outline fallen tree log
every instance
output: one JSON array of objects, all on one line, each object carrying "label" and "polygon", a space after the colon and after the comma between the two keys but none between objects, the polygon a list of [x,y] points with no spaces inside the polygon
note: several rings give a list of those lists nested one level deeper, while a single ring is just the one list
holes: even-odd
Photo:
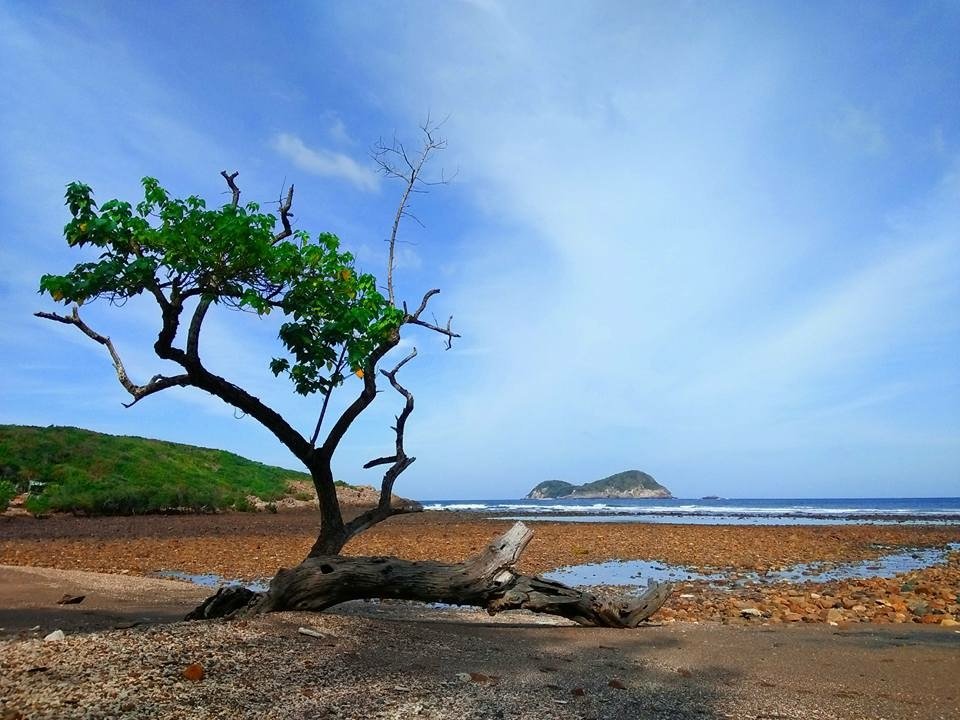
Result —
[{"label": "fallen tree log", "polygon": [[491,542],[480,555],[466,562],[456,564],[408,561],[392,557],[365,557],[329,556],[311,557],[292,569],[281,569],[273,579],[267,593],[256,593],[244,588],[223,588],[188,615],[186,619],[204,619],[285,610],[320,611],[350,600],[378,598],[399,599],[482,607],[492,614],[505,610],[522,609],[565,617],[581,625],[623,628],[633,628],[656,612],[669,597],[670,585],[652,582],[640,596],[606,600],[556,582],[516,573],[513,568],[534,533],[519,521],[508,531]]}]

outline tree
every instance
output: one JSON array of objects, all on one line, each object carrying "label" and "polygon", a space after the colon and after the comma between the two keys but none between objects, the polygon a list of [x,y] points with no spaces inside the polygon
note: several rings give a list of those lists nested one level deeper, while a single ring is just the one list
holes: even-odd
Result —
[{"label": "tree", "polygon": [[[97,205],[90,187],[77,181],[67,186],[66,201],[71,217],[63,232],[69,246],[100,249],[97,261],[81,263],[64,275],[43,275],[39,287],[55,301],[73,306],[69,313],[37,312],[38,317],[74,326],[108,350],[120,383],[132,398],[127,407],[170,387],[193,387],[208,392],[261,423],[309,470],[317,493],[321,517],[318,536],[305,561],[297,568],[278,573],[267,596],[262,598],[236,590],[219,593],[198,609],[198,616],[233,613],[240,609],[322,608],[356,597],[398,597],[478,603],[492,609],[540,605],[550,597],[545,585],[563,589],[564,607],[585,620],[590,613],[578,606],[586,596],[559,585],[511,574],[520,583],[504,579],[532,534],[523,527],[489,550],[477,565],[447,566],[382,559],[338,557],[352,536],[391,516],[420,509],[391,503],[394,482],[416,460],[404,451],[404,427],[414,407],[414,396],[398,381],[397,374],[416,354],[416,348],[388,370],[378,366],[399,343],[403,327],[420,326],[445,337],[448,349],[458,334],[451,329],[452,316],[444,325],[422,317],[438,289],[427,290],[414,311],[396,300],[394,281],[396,245],[402,218],[411,217],[410,198],[430,184],[423,175],[425,165],[446,143],[427,122],[419,152],[410,155],[401,142],[378,143],[373,156],[385,175],[401,180],[404,188],[389,234],[385,297],[372,275],[357,272],[352,254],[341,249],[338,237],[325,232],[314,238],[292,226],[293,185],[279,200],[277,214],[262,213],[256,203],[241,204],[237,172],[221,173],[231,193],[231,202],[211,210],[201,197],[173,198],[154,178],[143,179],[144,199],[136,205],[116,199]],[[302,434],[269,405],[206,366],[200,353],[203,323],[212,306],[283,315],[278,337],[285,352],[269,361],[271,372],[288,376],[299,395],[320,395],[318,418],[310,435]],[[378,371],[405,401],[394,427],[394,454],[370,460],[364,468],[385,465],[378,505],[345,522],[337,497],[331,462],[346,432],[376,397]],[[81,305],[102,299],[115,306],[143,293],[155,298],[161,325],[153,348],[158,357],[180,366],[177,375],[154,375],[145,385],[132,381],[112,340],[91,328],[80,316]],[[352,373],[362,380],[361,391],[333,422],[324,427],[331,397]],[[599,603],[593,622],[612,614],[609,608]],[[648,599],[658,599],[666,590],[656,587]],[[633,622],[636,607],[621,614]]]}]

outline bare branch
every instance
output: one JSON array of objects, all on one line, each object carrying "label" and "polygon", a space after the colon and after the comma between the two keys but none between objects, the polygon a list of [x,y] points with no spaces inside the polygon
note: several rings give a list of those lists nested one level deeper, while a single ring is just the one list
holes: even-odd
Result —
[{"label": "bare branch", "polygon": [[435,288],[428,291],[424,296],[418,309],[412,314],[409,314],[405,302],[403,306],[405,314],[403,324],[412,324],[424,327],[446,336],[446,349],[451,349],[453,339],[461,337],[458,333],[452,331],[452,314],[448,319],[446,327],[441,327],[437,322],[431,323],[420,319],[420,315],[425,311],[428,303],[432,297],[441,291]]},{"label": "bare branch", "polygon": [[275,235],[274,242],[277,243],[293,234],[292,227],[289,218],[292,216],[291,209],[294,190],[294,186],[292,183],[289,188],[285,199],[281,199],[279,207],[280,219],[283,226],[283,230]]},{"label": "bare branch", "polygon": [[54,313],[37,312],[34,316],[65,324],[74,325],[90,338],[96,342],[106,347],[111,357],[119,382],[134,399],[129,403],[124,403],[124,407],[130,407],[145,397],[166,388],[177,386],[185,386],[191,384],[189,376],[185,374],[171,376],[155,375],[146,385],[139,385],[130,380],[123,363],[110,338],[102,335],[91,328],[80,318],[78,307],[74,304],[71,315],[67,316]]},{"label": "bare branch", "polygon": [[419,317],[425,310],[430,299],[435,295],[441,293],[437,287],[426,292],[416,312],[409,316],[416,321]]},{"label": "bare branch", "polygon": [[370,469],[374,467],[379,465],[388,464],[392,463],[396,461],[396,455],[392,456],[389,456],[377,458],[367,462],[363,466],[364,469]]},{"label": "bare branch", "polygon": [[395,331],[368,357],[364,371],[364,386],[359,396],[346,408],[330,430],[323,444],[317,451],[324,457],[330,458],[349,428],[359,415],[372,403],[376,396],[376,366],[383,356],[398,344],[400,339],[399,332]]},{"label": "bare branch", "polygon": [[391,506],[393,487],[396,479],[417,459],[406,455],[404,447],[404,433],[407,420],[414,408],[414,399],[412,394],[397,381],[396,374],[405,365],[418,355],[415,348],[390,371],[380,370],[381,374],[389,380],[394,389],[405,398],[404,408],[397,417],[394,429],[396,437],[396,455],[374,459],[365,464],[363,468],[371,468],[378,465],[391,464],[384,474],[381,484],[380,496],[377,506],[361,514],[345,525],[347,538],[358,533],[378,522],[398,514],[417,512],[423,509],[418,505]]},{"label": "bare branch", "polygon": [[227,183],[232,193],[232,205],[235,206],[239,205],[240,190],[235,183],[235,179],[239,174],[238,170],[229,175],[225,170],[220,173]]},{"label": "bare branch", "polygon": [[410,211],[409,205],[411,193],[426,192],[418,187],[446,183],[441,173],[441,181],[423,181],[422,174],[425,165],[433,153],[446,148],[446,140],[435,134],[442,123],[434,125],[428,116],[420,128],[423,134],[423,143],[419,154],[412,157],[407,152],[404,146],[395,136],[389,145],[380,140],[374,147],[371,155],[385,176],[399,179],[404,182],[404,189],[396,211],[388,243],[387,289],[388,299],[391,304],[396,306],[393,277],[395,266],[397,235],[402,217],[410,217],[422,225],[419,220]]}]

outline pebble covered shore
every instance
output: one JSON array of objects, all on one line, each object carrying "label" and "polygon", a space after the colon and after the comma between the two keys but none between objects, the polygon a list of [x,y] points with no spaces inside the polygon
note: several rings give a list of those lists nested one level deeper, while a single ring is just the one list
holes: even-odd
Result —
[{"label": "pebble covered shore", "polygon": [[[146,575],[165,570],[215,574],[232,580],[269,578],[278,567],[295,565],[311,545],[315,516],[310,512],[189,516],[153,516],[129,518],[0,518],[0,559],[9,564]],[[960,539],[960,526],[862,525],[826,526],[714,526],[531,522],[535,535],[521,559],[519,570],[537,574],[562,566],[611,560],[653,560],[708,571],[721,571],[733,580],[747,573],[761,574],[800,563],[834,563],[875,559],[898,548],[941,548]],[[960,553],[953,553],[946,564],[916,571],[891,579],[758,585],[747,582],[718,587],[702,582],[678,583],[669,602],[655,619],[666,621],[715,621],[727,623],[864,622],[941,624],[948,628],[960,619]],[[478,519],[474,514],[426,512],[382,523],[352,541],[345,552],[360,555],[391,554],[414,560],[460,561],[479,551],[495,535],[509,528],[511,521]]]}]

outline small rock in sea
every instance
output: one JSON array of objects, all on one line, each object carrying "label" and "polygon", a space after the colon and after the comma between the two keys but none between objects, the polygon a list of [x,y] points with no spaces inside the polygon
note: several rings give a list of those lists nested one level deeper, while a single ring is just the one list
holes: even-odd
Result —
[{"label": "small rock in sea", "polygon": [[470,673],[464,672],[460,672],[462,673],[457,673],[456,678],[461,682],[471,682],[472,679]]},{"label": "small rock in sea", "polygon": [[586,695],[585,689],[581,687],[576,687],[571,690],[571,694],[577,697],[582,697]]},{"label": "small rock in sea", "polygon": [[623,682],[618,679],[614,678],[609,681],[608,684],[609,687],[617,689],[622,689],[620,690],[627,689]]},{"label": "small rock in sea", "polygon": [[57,642],[65,640],[65,635],[63,631],[58,629],[43,637],[45,642]]},{"label": "small rock in sea", "polygon": [[740,610],[740,615],[746,618],[758,618],[762,617],[762,612],[756,608],[750,607],[748,608],[744,608]]},{"label": "small rock in sea", "polygon": [[194,682],[202,680],[205,676],[205,671],[202,665],[198,663],[192,663],[185,668],[182,672],[182,676],[187,680]]}]

